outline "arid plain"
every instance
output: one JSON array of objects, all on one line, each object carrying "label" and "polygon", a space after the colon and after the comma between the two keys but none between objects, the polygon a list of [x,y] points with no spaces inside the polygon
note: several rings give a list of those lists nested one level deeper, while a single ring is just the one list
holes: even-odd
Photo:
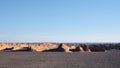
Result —
[{"label": "arid plain", "polygon": [[105,52],[94,52],[88,53],[90,52],[82,53],[77,53],[79,52],[73,53],[57,52],[0,52],[0,68],[119,68],[120,66],[120,51],[118,50],[111,50],[113,51]]}]

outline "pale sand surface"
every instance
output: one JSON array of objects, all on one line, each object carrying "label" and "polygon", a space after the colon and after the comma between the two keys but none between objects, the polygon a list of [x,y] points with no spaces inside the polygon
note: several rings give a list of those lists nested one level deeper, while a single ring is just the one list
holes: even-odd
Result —
[{"label": "pale sand surface", "polygon": [[114,51],[104,52],[98,52],[86,53],[88,52],[84,53],[72,53],[56,52],[0,52],[0,68],[120,68],[120,51],[118,50],[112,50]]}]

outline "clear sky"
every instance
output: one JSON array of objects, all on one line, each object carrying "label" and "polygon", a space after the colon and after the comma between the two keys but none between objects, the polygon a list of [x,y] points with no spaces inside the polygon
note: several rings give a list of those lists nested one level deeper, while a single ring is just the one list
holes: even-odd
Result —
[{"label": "clear sky", "polygon": [[0,42],[120,42],[120,0],[0,0]]}]

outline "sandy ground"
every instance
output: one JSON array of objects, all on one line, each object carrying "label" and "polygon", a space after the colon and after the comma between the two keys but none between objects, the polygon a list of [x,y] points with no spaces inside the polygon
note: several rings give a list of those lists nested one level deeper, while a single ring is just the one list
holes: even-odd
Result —
[{"label": "sandy ground", "polygon": [[55,52],[0,52],[0,68],[119,68],[120,66],[120,51],[114,50],[113,51],[105,52],[98,52],[86,53],[88,52],[84,53],[71,53]]}]

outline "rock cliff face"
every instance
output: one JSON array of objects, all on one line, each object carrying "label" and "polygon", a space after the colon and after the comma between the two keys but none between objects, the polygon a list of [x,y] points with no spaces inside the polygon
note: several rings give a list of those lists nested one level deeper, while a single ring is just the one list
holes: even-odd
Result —
[{"label": "rock cliff face", "polygon": [[29,44],[21,43],[1,43],[0,46],[0,51],[24,51],[39,52],[47,52],[45,51],[50,52],[106,52],[107,50],[114,49],[120,50],[120,44],[94,44],[90,45],[84,44],[80,44],[79,46],[70,44],[71,45],[65,44],[54,44],[48,43],[34,44],[30,43],[32,44],[27,43]]}]

